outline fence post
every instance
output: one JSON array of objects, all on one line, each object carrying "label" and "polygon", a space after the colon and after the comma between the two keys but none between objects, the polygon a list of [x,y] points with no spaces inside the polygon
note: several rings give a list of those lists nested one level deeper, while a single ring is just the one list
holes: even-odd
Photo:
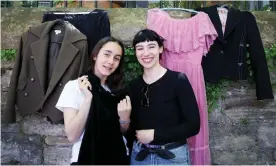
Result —
[{"label": "fence post", "polygon": [[113,6],[112,3],[113,5],[112,1],[113,0],[109,0],[109,4],[110,8],[113,8]]},{"label": "fence post", "polygon": [[203,1],[203,7],[206,7],[207,4],[206,1]]},{"label": "fence post", "polygon": [[82,0],[79,0],[79,7],[82,7]]},{"label": "fence post", "polygon": [[271,3],[272,11],[276,11],[276,1],[271,1]]},{"label": "fence post", "polygon": [[65,0],[64,3],[64,7],[67,7],[68,5],[68,4],[67,0]]},{"label": "fence post", "polygon": [[173,1],[173,7],[176,8],[177,6],[176,1]]}]

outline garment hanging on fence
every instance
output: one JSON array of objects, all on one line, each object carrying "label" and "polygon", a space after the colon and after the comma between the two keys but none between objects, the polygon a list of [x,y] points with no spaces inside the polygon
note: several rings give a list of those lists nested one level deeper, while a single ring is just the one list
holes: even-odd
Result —
[{"label": "garment hanging on fence", "polygon": [[[221,79],[238,80],[247,80],[250,75],[249,67],[252,67],[254,81],[256,82],[256,96],[258,100],[269,99],[274,99],[266,58],[264,49],[261,37],[255,17],[250,11],[241,11],[231,7],[228,10],[227,18],[225,28],[225,32],[222,31],[222,26],[224,21],[220,21],[220,16],[218,12],[218,4],[213,6],[196,9],[197,10],[202,11],[208,14],[219,35],[210,49],[206,57],[203,57],[202,63],[204,74],[205,82],[216,83]],[[250,60],[250,64],[247,63],[248,59]],[[247,53],[249,53],[249,58],[247,57]]]},{"label": "garment hanging on fence", "polygon": [[[71,24],[62,20],[56,20],[54,21],[50,21],[33,26],[27,31],[22,34],[16,56],[14,68],[13,68],[10,82],[6,105],[5,104],[3,123],[12,123],[16,122],[15,110],[15,104],[18,108],[18,112],[23,116],[35,113],[46,116],[54,123],[60,123],[63,119],[63,114],[55,108],[58,98],[64,86],[69,80],[76,79],[89,67],[89,60],[87,54],[87,37]],[[64,28],[58,30],[60,37],[54,37],[53,30],[60,22]],[[57,43],[61,42],[60,47],[52,44],[53,42]],[[50,74],[51,78],[47,75]]]},{"label": "garment hanging on fence", "polygon": [[164,50],[162,57],[161,64],[169,69],[176,71],[185,73],[190,81],[196,97],[200,112],[201,125],[199,134],[193,137],[188,138],[188,143],[191,155],[191,160],[193,165],[198,165],[211,164],[209,144],[209,139],[208,116],[207,106],[205,85],[201,63],[202,57],[208,52],[210,47],[218,35],[212,23],[207,14],[200,12],[193,17],[186,19],[177,19],[171,18],[169,14],[162,10],[156,8],[148,10],[147,27],[155,31],[165,39],[164,46]]},{"label": "garment hanging on fence", "polygon": [[59,12],[53,11],[45,12],[43,18],[43,22],[50,21],[58,19],[61,19],[69,22],[72,24],[84,34],[87,36],[88,46],[88,55],[89,57],[91,53],[93,48],[99,40],[107,36],[111,36],[109,18],[107,12],[104,10],[98,9],[96,9],[90,12]]}]

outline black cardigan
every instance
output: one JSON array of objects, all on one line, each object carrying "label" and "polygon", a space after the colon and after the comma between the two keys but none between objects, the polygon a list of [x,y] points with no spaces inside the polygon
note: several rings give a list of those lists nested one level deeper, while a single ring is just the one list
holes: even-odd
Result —
[{"label": "black cardigan", "polygon": [[120,128],[119,117],[117,111],[117,103],[126,96],[124,94],[120,95],[119,93],[116,94],[108,92],[101,86],[99,78],[92,74],[92,72],[88,72],[87,74],[89,80],[92,85],[92,91],[93,97],[91,106],[87,121],[85,128],[85,131],[80,150],[77,164],[82,165],[122,165],[129,164],[128,159],[126,153],[126,149]]},{"label": "black cardigan", "polygon": [[214,6],[208,7],[196,9],[196,10],[204,12],[208,14],[219,36],[211,47],[209,52],[206,57],[203,57],[202,65],[206,82],[216,83],[222,78],[234,80],[244,80],[248,79],[249,73],[246,54],[249,53],[249,57],[251,62],[251,66],[253,70],[254,77],[256,84],[256,94],[258,100],[267,99],[273,99],[274,97],[272,91],[269,73],[263,45],[255,18],[253,14],[247,11],[242,11],[232,8],[228,8],[228,14],[225,32],[223,36],[222,28],[219,16],[217,10],[217,5]]}]

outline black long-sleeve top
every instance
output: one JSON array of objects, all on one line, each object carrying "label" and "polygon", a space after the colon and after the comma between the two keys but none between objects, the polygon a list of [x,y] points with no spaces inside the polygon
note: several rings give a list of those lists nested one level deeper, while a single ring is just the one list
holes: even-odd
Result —
[{"label": "black long-sleeve top", "polygon": [[[150,129],[154,129],[154,140],[150,144],[160,145],[177,141],[184,141],[188,138],[197,134],[200,128],[200,120],[199,111],[195,96],[188,79],[185,74],[169,70],[160,78],[160,79],[149,85],[140,77],[132,81],[129,86],[132,104],[131,123],[132,138],[135,140],[135,130]],[[145,95],[146,89],[148,92],[149,106],[143,106],[142,103],[148,104]]]}]

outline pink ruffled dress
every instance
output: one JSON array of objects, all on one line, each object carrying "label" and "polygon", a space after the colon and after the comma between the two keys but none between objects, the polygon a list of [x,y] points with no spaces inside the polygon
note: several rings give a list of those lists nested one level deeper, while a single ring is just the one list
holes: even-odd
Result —
[{"label": "pink ruffled dress", "polygon": [[202,57],[206,55],[214,41],[218,35],[208,15],[204,12],[200,12],[196,15],[190,18],[184,19],[174,19],[166,12],[157,8],[148,10],[147,23],[147,28],[153,30],[165,39],[164,46],[164,51],[162,56],[161,65],[167,68],[175,71],[182,72],[186,74],[192,86],[198,103],[200,113],[201,125],[199,134],[195,136],[188,138],[187,142],[190,150],[191,160],[193,165],[211,165],[209,142],[208,114],[205,84],[202,67],[201,65]]}]

